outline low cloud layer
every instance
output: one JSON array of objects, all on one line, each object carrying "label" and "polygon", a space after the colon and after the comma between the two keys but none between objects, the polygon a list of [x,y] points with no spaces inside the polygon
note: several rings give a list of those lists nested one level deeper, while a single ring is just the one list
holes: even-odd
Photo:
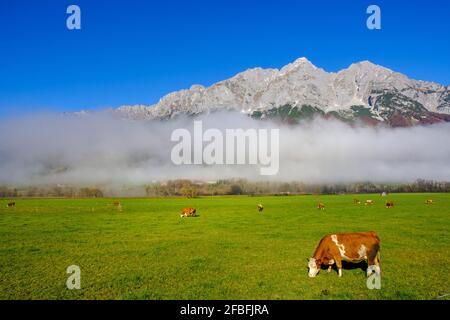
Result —
[{"label": "low cloud layer", "polygon": [[450,181],[450,124],[442,124],[425,127],[399,128],[383,128],[351,127],[342,123],[326,120],[318,120],[298,126],[282,126],[266,121],[258,121],[241,114],[219,113],[201,117],[205,128],[218,128],[224,133],[226,129],[245,128],[280,128],[280,165],[278,174],[274,176],[260,176],[260,166],[228,165],[174,165],[170,157],[172,148],[176,143],[169,140],[174,129],[181,128],[193,129],[193,117],[164,122],[138,122],[119,119],[105,112],[93,115],[73,116],[48,114],[0,120],[0,185],[35,185],[54,184],[91,185],[95,184],[136,185],[157,181],[182,178],[209,181],[228,178],[245,178],[251,180],[301,181],[308,183],[327,183],[368,181],[379,182],[409,182],[420,178]]}]

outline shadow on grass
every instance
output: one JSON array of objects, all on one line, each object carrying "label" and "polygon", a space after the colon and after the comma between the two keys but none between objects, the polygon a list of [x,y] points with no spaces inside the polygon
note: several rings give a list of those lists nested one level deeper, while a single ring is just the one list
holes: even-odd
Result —
[{"label": "shadow on grass", "polygon": [[[363,261],[358,263],[354,263],[343,261],[342,262],[342,269],[345,270],[352,270],[359,269],[366,274],[368,266],[367,262]],[[322,265],[321,268],[322,272],[323,270],[327,271],[328,267],[329,266]],[[336,264],[333,264],[332,269],[333,271],[337,272],[337,269]]]}]

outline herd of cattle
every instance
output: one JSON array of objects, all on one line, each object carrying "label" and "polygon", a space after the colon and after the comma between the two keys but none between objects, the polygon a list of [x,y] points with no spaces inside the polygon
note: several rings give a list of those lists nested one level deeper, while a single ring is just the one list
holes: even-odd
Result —
[{"label": "herd of cattle", "polygon": [[[380,239],[375,232],[361,232],[357,233],[339,233],[327,235],[322,238],[319,243],[308,263],[308,273],[309,277],[315,277],[319,272],[323,266],[328,268],[328,272],[332,271],[332,266],[335,265],[337,269],[340,278],[342,275],[342,262],[358,263],[363,261],[367,262],[368,268],[368,274],[372,267],[376,267],[380,271]],[[190,217],[197,217],[197,208],[183,208],[180,216],[181,218]],[[117,210],[122,211],[122,204],[118,201],[114,201],[112,204]],[[386,208],[394,208],[393,201],[386,201]],[[11,208],[16,206],[16,202],[8,202],[6,207]],[[365,201],[364,205],[374,205],[374,201],[369,199]],[[317,208],[320,210],[325,210],[325,204],[318,203]],[[427,206],[433,204],[433,199],[428,199],[424,202]],[[258,204],[257,208],[259,212],[263,212],[264,208],[262,204]],[[353,199],[353,203],[357,205],[361,204],[361,200]]]},{"label": "herd of cattle", "polygon": [[[194,208],[184,208],[182,211],[181,217],[196,217],[196,209]],[[115,201],[111,204],[120,211],[123,207],[119,201]],[[393,208],[394,206],[394,202],[392,201],[387,201],[385,205],[387,209],[388,208]],[[317,207],[320,211],[325,209],[325,204],[319,202]],[[372,205],[376,203],[372,200],[366,200],[364,205]],[[14,207],[16,206],[16,202],[8,202],[7,205],[8,208]],[[261,212],[265,209],[264,208],[262,204],[258,204],[257,207],[258,211]],[[428,205],[433,204],[433,200],[431,199],[427,199],[424,203]],[[361,204],[361,200],[355,199],[353,200],[354,204]]]},{"label": "herd of cattle", "polygon": [[[330,273],[334,264],[337,268],[338,276],[342,278],[342,262],[357,263],[365,261],[367,264],[367,277],[374,269],[381,273],[380,264],[380,239],[376,233],[372,231],[368,232],[342,233],[331,234],[324,236],[315,250],[313,255],[308,262],[308,276],[312,278],[316,276],[323,266],[327,267]],[[184,208],[181,213],[181,217],[197,217],[196,208]],[[394,208],[394,201],[387,201],[385,205],[388,208]],[[320,211],[325,209],[325,204],[319,202],[317,207]],[[365,205],[375,205],[374,201],[369,199],[365,201]],[[264,208],[262,204],[257,204],[258,212],[262,212]],[[433,200],[427,199],[424,204],[433,204]],[[361,200],[353,199],[354,204],[361,204]]]}]

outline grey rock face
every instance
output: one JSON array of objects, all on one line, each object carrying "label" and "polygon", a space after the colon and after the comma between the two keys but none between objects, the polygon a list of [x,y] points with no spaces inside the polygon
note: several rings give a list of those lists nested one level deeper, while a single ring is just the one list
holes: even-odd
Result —
[{"label": "grey rock face", "polygon": [[404,75],[378,65],[365,61],[353,64],[348,68],[335,73],[325,71],[315,66],[305,58],[301,58],[279,69],[268,69],[256,68],[247,70],[229,79],[217,83],[207,88],[200,85],[194,85],[190,89],[174,92],[165,96],[155,105],[122,106],[114,111],[125,117],[135,119],[167,119],[181,114],[192,115],[220,110],[235,110],[249,114],[256,112],[265,112],[273,108],[288,105],[293,107],[306,105],[321,109],[324,113],[335,112],[341,113],[350,110],[352,106],[363,106],[373,109],[374,114],[382,121],[387,120],[386,116],[394,113],[379,113],[375,108],[378,98],[383,97],[383,107],[389,108],[390,99],[386,100],[386,93],[396,94],[395,109],[402,111],[403,103],[405,108],[410,109],[412,103],[417,103],[416,111],[450,114],[450,86],[446,87],[436,83],[409,79]]}]

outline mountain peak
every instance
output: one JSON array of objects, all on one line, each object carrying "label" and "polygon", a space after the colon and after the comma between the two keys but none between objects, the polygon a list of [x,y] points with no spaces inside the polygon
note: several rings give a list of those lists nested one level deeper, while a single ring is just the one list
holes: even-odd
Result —
[{"label": "mountain peak", "polygon": [[351,64],[349,68],[348,69],[356,68],[367,69],[380,69],[392,72],[393,71],[389,69],[380,65],[374,63],[368,60],[364,60],[359,62]]},{"label": "mountain peak", "polygon": [[297,59],[292,63],[295,65],[307,63],[312,64],[306,57],[301,57]]},{"label": "mountain peak", "polygon": [[317,67],[310,62],[306,57],[302,57],[297,59],[293,62],[284,66],[280,71],[282,73],[286,73],[296,69],[303,68],[308,68],[317,69]]},{"label": "mountain peak", "polygon": [[354,64],[356,65],[371,66],[379,66],[374,63],[368,60],[364,60],[356,63]]}]

